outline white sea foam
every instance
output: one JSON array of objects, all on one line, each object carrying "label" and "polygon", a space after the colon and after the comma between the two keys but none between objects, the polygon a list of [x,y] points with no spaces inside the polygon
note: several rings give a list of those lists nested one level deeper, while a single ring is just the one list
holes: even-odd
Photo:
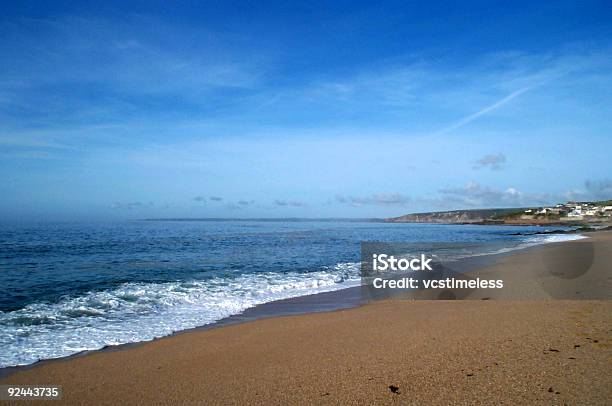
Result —
[{"label": "white sea foam", "polygon": [[583,235],[577,234],[552,234],[550,235],[546,235],[543,240],[544,243],[549,243],[560,242],[576,240],[588,238],[588,237]]},{"label": "white sea foam", "polygon": [[527,237],[523,242],[512,248],[508,248],[504,251],[502,250],[501,252],[508,252],[521,249],[529,248],[538,245],[546,244],[550,243],[570,241],[588,238],[584,236],[579,234],[541,234]]},{"label": "white sea foam", "polygon": [[260,273],[241,275],[235,278],[216,278],[204,281],[157,283],[126,283],[112,290],[90,292],[82,296],[65,298],[56,303],[34,303],[16,311],[0,313],[0,367],[29,364],[40,360],[67,356],[81,351],[97,349],[110,345],[144,341],[168,335],[174,332],[212,323],[260,304],[282,299],[337,290],[360,285],[359,265],[355,263],[341,263],[327,269],[314,272]]},{"label": "white sea foam", "polygon": [[539,245],[558,242],[570,241],[583,239],[588,237],[578,234],[551,234],[545,235],[541,234],[526,237],[523,241],[516,245],[492,250],[484,250],[478,253],[470,253],[469,255],[457,256],[456,259],[478,256],[483,256],[500,254],[528,248]]}]

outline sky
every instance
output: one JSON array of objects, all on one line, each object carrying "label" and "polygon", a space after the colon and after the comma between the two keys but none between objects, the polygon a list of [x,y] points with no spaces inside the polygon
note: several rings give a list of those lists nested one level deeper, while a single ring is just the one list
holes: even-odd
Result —
[{"label": "sky", "polygon": [[387,217],[422,211],[496,207],[540,206],[567,200],[612,199],[612,6],[606,1],[494,2],[328,2],[171,2],[153,1],[61,2],[5,2],[0,26],[0,221],[65,221],[184,217]]}]

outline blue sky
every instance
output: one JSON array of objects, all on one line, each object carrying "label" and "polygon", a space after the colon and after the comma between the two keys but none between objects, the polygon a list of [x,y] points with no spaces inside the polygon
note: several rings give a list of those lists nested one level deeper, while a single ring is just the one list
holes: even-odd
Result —
[{"label": "blue sky", "polygon": [[612,8],[605,2],[462,2],[456,5],[403,2],[206,2],[202,4],[155,2],[62,3],[32,1],[6,4],[0,20],[0,220],[69,220],[159,217],[384,217],[419,211],[482,207],[506,207],[547,204],[561,200],[612,198]]}]

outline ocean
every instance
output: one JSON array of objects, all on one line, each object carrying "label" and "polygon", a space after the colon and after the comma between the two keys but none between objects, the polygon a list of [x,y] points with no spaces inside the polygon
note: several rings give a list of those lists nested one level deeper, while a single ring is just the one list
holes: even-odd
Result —
[{"label": "ocean", "polygon": [[444,255],[460,257],[509,251],[547,242],[576,238],[576,235],[512,235],[543,230],[535,227],[417,224],[344,221],[237,221],[129,221],[117,223],[78,223],[0,226],[0,367],[30,364],[40,360],[62,357],[107,346],[151,340],[183,330],[211,324],[259,305],[278,300],[339,290],[360,285],[359,260],[361,242],[401,242],[457,244],[456,253],[451,248]]}]

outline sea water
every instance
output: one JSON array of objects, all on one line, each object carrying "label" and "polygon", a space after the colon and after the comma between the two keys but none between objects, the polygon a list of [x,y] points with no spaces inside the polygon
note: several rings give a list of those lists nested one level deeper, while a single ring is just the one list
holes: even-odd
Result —
[{"label": "sea water", "polygon": [[29,364],[39,360],[61,357],[106,346],[150,340],[182,330],[213,323],[258,305],[277,300],[338,290],[360,285],[359,260],[361,242],[397,242],[457,244],[457,251],[446,249],[445,255],[460,257],[509,251],[547,242],[575,238],[575,235],[514,235],[543,229],[531,227],[418,224],[400,224],[360,221],[128,221],[117,223],[15,225],[0,225],[0,367]]}]

